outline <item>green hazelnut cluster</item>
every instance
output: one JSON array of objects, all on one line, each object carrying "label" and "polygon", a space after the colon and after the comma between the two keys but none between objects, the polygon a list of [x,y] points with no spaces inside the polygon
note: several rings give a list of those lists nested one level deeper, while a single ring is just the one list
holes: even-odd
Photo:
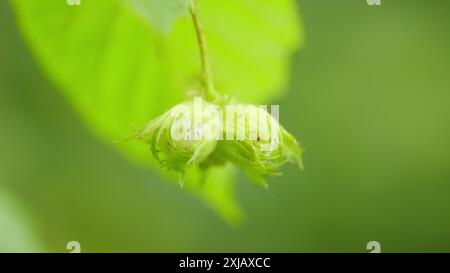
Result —
[{"label": "green hazelnut cluster", "polygon": [[250,179],[266,187],[266,178],[281,174],[280,167],[287,162],[295,163],[302,169],[302,150],[297,140],[280,125],[277,119],[264,108],[251,105],[223,105],[208,102],[200,97],[196,97],[173,107],[168,111],[150,122],[141,130],[137,132],[136,137],[150,145],[153,157],[166,169],[175,171],[182,175],[192,166],[204,168],[214,165],[221,165],[230,162],[244,171]]}]

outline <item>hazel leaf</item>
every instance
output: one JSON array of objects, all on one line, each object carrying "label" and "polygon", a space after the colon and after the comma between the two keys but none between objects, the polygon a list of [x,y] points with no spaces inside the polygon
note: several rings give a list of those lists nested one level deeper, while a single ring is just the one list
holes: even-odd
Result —
[{"label": "hazel leaf", "polygon": [[160,31],[165,33],[169,32],[175,20],[188,15],[188,11],[190,0],[124,0],[124,1],[150,24],[155,28]]},{"label": "hazel leaf", "polygon": [[[173,13],[164,9],[166,3],[176,0],[158,1],[163,9],[140,10],[125,0],[108,0],[82,1],[81,6],[69,6],[64,0],[10,0],[15,9],[19,26],[32,51],[47,75],[72,105],[94,134],[135,162],[155,169],[164,174],[140,142],[111,143],[130,133],[131,125],[140,128],[175,105],[185,100],[187,91],[197,84],[201,68],[198,47],[192,22],[189,18],[182,18],[182,8]],[[209,47],[217,88],[248,102],[257,103],[266,102],[279,96],[288,84],[290,57],[300,44],[302,34],[295,0],[230,0],[224,1],[200,0],[198,7]],[[223,204],[230,204],[234,202],[231,182],[229,188],[219,188],[224,192],[199,191],[203,198],[223,216],[227,210]],[[173,22],[172,30],[163,36],[158,28],[167,28]]]}]

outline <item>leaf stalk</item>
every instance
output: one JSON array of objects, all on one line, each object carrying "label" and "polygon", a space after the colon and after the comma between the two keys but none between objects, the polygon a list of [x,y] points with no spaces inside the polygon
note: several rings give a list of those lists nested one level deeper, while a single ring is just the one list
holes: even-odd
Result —
[{"label": "leaf stalk", "polygon": [[207,45],[202,25],[199,18],[197,6],[195,0],[191,0],[189,11],[192,17],[197,37],[200,53],[202,68],[202,80],[204,88],[205,94],[205,99],[212,102],[216,101],[220,98],[220,94],[216,90],[215,88],[213,75],[210,62]]}]

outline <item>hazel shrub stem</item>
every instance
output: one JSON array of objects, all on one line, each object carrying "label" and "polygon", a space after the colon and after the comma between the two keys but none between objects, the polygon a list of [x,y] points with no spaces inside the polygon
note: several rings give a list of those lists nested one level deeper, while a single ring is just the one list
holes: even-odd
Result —
[{"label": "hazel shrub stem", "polygon": [[193,0],[190,5],[190,9],[189,10],[193,20],[198,42],[200,53],[202,68],[202,79],[204,88],[205,98],[208,101],[213,102],[219,99],[220,97],[219,93],[216,90],[214,84],[214,80],[210,62],[206,40],[204,34],[202,25],[199,18],[196,2],[197,1]]}]

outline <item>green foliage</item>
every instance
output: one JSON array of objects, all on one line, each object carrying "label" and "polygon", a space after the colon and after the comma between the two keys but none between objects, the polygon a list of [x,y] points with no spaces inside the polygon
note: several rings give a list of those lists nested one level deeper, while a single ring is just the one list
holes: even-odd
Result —
[{"label": "green foliage", "polygon": [[140,15],[144,17],[151,25],[160,30],[164,32],[169,31],[175,19],[188,15],[189,0],[124,0]]},{"label": "green foliage", "polygon": [[[145,6],[143,1],[106,0],[82,1],[82,6],[68,6],[63,0],[11,0],[16,11],[21,28],[33,51],[47,73],[95,133],[108,143],[127,135],[131,129],[130,123],[140,128],[150,120],[163,113],[172,106],[184,100],[187,91],[197,86],[200,69],[200,62],[194,28],[188,18],[181,19],[174,23],[172,31],[164,35],[160,31],[169,29],[172,21],[184,13],[185,1],[147,1]],[[209,46],[217,88],[237,97],[242,101],[256,103],[266,102],[278,96],[285,87],[288,77],[289,57],[300,42],[299,22],[293,0],[268,0],[263,2],[254,0],[230,0],[224,1],[200,0],[198,4]],[[220,187],[213,192],[195,190],[214,208],[231,222],[237,221],[233,217],[240,214],[233,200],[232,191],[233,178],[229,178],[227,189],[219,193]],[[114,144],[127,156],[146,165],[157,166],[150,160],[149,151],[137,142]],[[237,211],[229,213],[230,208]]]},{"label": "green foliage", "polygon": [[34,252],[43,251],[35,235],[32,224],[28,215],[24,211],[22,207],[12,196],[0,188],[0,235],[0,252]]}]

